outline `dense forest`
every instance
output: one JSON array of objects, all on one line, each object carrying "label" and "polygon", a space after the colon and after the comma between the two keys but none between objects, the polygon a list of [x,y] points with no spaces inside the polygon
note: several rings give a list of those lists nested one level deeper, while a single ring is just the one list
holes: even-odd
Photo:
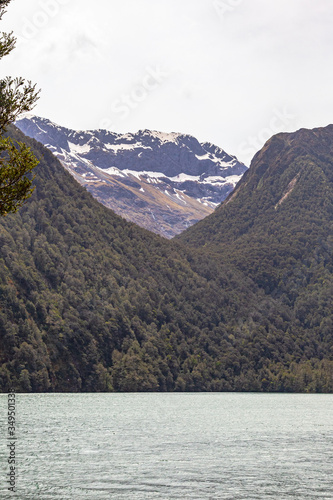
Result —
[{"label": "dense forest", "polygon": [[41,162],[35,170],[35,192],[18,213],[0,219],[0,391],[6,391],[12,387],[22,392],[76,391],[286,391],[329,392],[333,389],[332,299],[333,295],[332,264],[332,127],[316,132],[280,135],[272,139],[256,157],[235,192],[213,214],[173,241],[166,240],[126,221],[101,205],[65,171],[56,158],[38,142],[27,138],[11,127],[10,136],[27,143]]}]

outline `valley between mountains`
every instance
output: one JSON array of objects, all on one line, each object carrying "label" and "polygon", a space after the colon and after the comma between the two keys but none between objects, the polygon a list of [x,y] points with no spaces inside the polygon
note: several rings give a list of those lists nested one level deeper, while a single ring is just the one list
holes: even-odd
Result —
[{"label": "valley between mountains", "polygon": [[[13,388],[19,392],[253,391],[270,392],[333,392],[333,126],[276,135],[257,153],[248,169],[214,146],[200,144],[188,136],[166,137],[146,131],[124,137],[100,131],[87,138],[33,118],[23,126],[43,128],[40,133],[33,128],[26,137],[18,128],[10,127],[8,133],[15,140],[27,143],[41,162],[35,170],[35,192],[18,213],[0,219],[0,389],[3,393]],[[136,197],[155,183],[169,197],[197,201],[195,206],[213,210],[219,195],[227,198],[210,214],[192,226],[195,216],[188,214],[175,222],[177,237],[167,239],[127,220],[97,201],[104,189],[129,189]],[[160,157],[167,158],[177,145],[178,161],[161,165],[151,156],[154,143]],[[171,237],[172,221],[163,226],[161,216],[158,233]],[[231,193],[231,177],[242,176]],[[129,161],[134,152],[140,163]],[[196,178],[177,177],[182,174]]]}]

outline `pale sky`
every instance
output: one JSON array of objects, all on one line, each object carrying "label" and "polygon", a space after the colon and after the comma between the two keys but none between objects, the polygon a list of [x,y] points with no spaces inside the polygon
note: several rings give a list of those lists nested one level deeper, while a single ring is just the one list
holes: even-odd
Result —
[{"label": "pale sky", "polygon": [[281,131],[293,131],[302,127],[312,128],[333,123],[332,85],[333,81],[333,0],[93,0],[12,0],[1,23],[1,31],[13,30],[18,39],[17,48],[1,61],[1,76],[22,76],[35,82],[43,91],[34,113],[64,126],[76,129],[107,128],[116,132],[134,132],[145,128],[167,132],[180,132],[194,135],[198,140],[213,142],[249,165],[251,158],[270,136]]}]

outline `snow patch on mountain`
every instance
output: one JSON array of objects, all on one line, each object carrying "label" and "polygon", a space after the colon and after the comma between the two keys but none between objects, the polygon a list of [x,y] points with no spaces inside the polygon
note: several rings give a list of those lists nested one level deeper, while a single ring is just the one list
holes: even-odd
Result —
[{"label": "snow patch on mountain", "polygon": [[69,147],[71,152],[79,154],[86,153],[90,152],[91,148],[89,145],[90,144],[85,144],[81,145],[68,142]]},{"label": "snow patch on mountain", "polygon": [[66,169],[98,199],[121,215],[167,237],[177,234],[208,214],[228,196],[247,169],[245,165],[219,147],[208,142],[202,143],[190,135],[173,132],[169,133],[147,130],[140,130],[136,133],[119,134],[105,130],[75,131],[55,124],[47,119],[31,115],[17,120],[16,125],[26,134],[43,143],[62,163]]}]

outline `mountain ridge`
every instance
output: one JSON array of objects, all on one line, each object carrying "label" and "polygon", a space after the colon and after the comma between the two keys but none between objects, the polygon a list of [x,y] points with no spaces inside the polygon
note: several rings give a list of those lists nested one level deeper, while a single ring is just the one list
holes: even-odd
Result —
[{"label": "mountain ridge", "polygon": [[[181,241],[196,248],[204,248],[241,269],[269,294],[278,297],[282,297],[285,302],[297,306],[297,302],[302,302],[301,295],[307,300],[312,286],[318,289],[322,272],[328,273],[327,284],[328,298],[333,294],[330,288],[333,233],[333,125],[312,130],[303,129],[291,134],[279,134],[268,141],[262,150],[255,155],[249,170],[242,178],[235,190],[213,214],[186,231],[178,237]],[[301,275],[303,280],[302,286],[298,282]],[[295,285],[300,289],[296,294]],[[230,219],[234,223],[230,227]]]},{"label": "mountain ridge", "polygon": [[[245,194],[256,199],[257,206],[261,209],[273,208],[277,210],[297,186],[300,177],[307,165],[303,166],[302,159],[311,155],[311,161],[325,162],[328,166],[332,164],[332,156],[333,124],[326,127],[317,128],[312,130],[302,129],[293,133],[281,133],[272,137],[254,157],[250,167],[239,182],[233,192],[229,194],[225,201],[205,221],[201,221],[193,227],[184,232],[180,237],[189,242],[189,235],[194,233],[214,219],[220,219],[224,217],[223,213],[232,210],[232,206],[238,206],[238,198],[239,194],[244,198]],[[210,241],[224,239],[225,231],[210,234]],[[326,169],[326,173],[329,177],[329,183],[332,179],[331,171]],[[248,218],[248,224],[252,225],[253,219]],[[241,211],[246,212],[243,206]]]},{"label": "mountain ridge", "polygon": [[102,203],[127,219],[169,238],[174,236],[213,211],[234,187],[246,169],[245,165],[216,146],[208,142],[200,144],[193,136],[179,133],[165,133],[144,129],[135,133],[119,134],[99,129],[95,131],[76,131],[59,126],[46,119],[31,115],[16,121],[16,125],[27,135],[40,141],[53,152],[72,175]]}]

